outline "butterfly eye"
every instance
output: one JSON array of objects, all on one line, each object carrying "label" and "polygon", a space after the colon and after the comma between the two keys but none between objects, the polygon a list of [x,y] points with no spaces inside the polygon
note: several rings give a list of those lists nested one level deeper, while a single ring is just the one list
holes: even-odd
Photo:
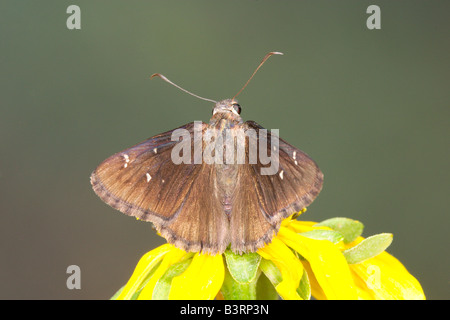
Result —
[{"label": "butterfly eye", "polygon": [[233,107],[235,111],[239,114],[241,113],[241,106],[238,104],[233,104]]}]

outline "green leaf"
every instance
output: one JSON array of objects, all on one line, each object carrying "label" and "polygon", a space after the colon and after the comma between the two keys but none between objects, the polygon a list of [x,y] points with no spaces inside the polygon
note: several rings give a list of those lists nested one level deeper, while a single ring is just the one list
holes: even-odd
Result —
[{"label": "green leaf", "polygon": [[382,252],[391,244],[393,239],[393,235],[389,233],[382,233],[367,238],[355,246],[342,252],[349,264],[354,264],[359,263],[376,256]]},{"label": "green leaf", "polygon": [[157,281],[153,290],[152,296],[152,300],[168,300],[169,295],[171,287],[172,279],[177,276],[184,272],[190,264],[192,260],[192,255],[191,257],[180,262],[176,263],[169,267],[161,278]]},{"label": "green leaf", "polygon": [[257,281],[256,288],[256,299],[259,300],[278,300],[279,296],[275,288],[265,274],[261,272],[261,273]]},{"label": "green leaf", "polygon": [[301,233],[301,235],[307,237],[311,239],[320,240],[327,240],[335,244],[343,240],[345,238],[344,237],[340,232],[332,230],[311,230],[313,231],[309,231]]},{"label": "green leaf", "polygon": [[119,295],[120,295],[123,290],[125,286],[125,285],[121,287],[110,299],[111,300],[116,300]]},{"label": "green leaf", "polygon": [[303,300],[310,300],[311,298],[311,288],[307,272],[304,269],[302,277],[300,281],[299,287],[297,288],[297,292]]},{"label": "green leaf", "polygon": [[359,236],[361,235],[364,227],[362,223],[358,221],[347,218],[337,217],[338,218],[333,218],[325,220],[315,225],[316,226],[325,226],[329,227],[334,230],[339,232],[343,235],[344,239],[344,243],[349,243],[355,240]]},{"label": "green leaf", "polygon": [[254,277],[252,281],[248,283],[241,283],[236,281],[232,276],[227,268],[225,268],[225,276],[224,281],[220,290],[225,300],[256,300],[256,289],[257,277]]},{"label": "green leaf", "polygon": [[280,271],[272,261],[262,258],[260,262],[260,268],[261,270],[270,281],[273,285],[275,288],[282,280],[282,276]]},{"label": "green leaf", "polygon": [[230,250],[225,250],[225,256],[228,268],[229,271],[234,280],[242,284],[251,283],[256,277],[261,258],[260,254],[254,253],[248,253],[240,255],[234,253]]},{"label": "green leaf", "polygon": [[[125,287],[125,285],[124,285],[109,299],[112,300],[117,300],[117,299],[122,292]],[[142,290],[142,288],[141,288],[133,294],[129,300],[137,300],[137,299],[139,295]]]}]

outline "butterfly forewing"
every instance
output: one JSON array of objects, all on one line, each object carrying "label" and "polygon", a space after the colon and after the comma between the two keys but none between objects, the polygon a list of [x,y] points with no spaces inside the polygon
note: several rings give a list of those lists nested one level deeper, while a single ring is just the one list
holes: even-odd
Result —
[{"label": "butterfly forewing", "polygon": [[[142,220],[153,222],[158,231],[171,242],[186,250],[212,252],[224,251],[229,242],[228,235],[228,222],[220,202],[217,198],[210,196],[214,181],[214,166],[205,166],[201,164],[174,164],[171,157],[171,152],[177,141],[171,141],[173,130],[167,132],[154,137],[112,156],[100,164],[91,176],[91,182],[95,191],[106,203],[128,215],[134,216]],[[194,123],[178,128],[187,130],[194,136]]]},{"label": "butterfly forewing", "polygon": [[[95,192],[107,203],[125,213],[143,220],[150,220],[148,215],[154,215],[161,220],[169,220],[180,206],[187,191],[179,186],[190,182],[190,177],[195,174],[198,169],[195,165],[183,167],[183,172],[174,172],[175,167],[170,159],[170,152],[175,142],[171,142],[171,130],[152,138],[116,154],[102,162],[92,174],[91,179]],[[163,201],[169,196],[168,192],[172,192],[171,201]],[[179,179],[172,179],[176,173]],[[169,168],[174,170],[168,172]]]}]

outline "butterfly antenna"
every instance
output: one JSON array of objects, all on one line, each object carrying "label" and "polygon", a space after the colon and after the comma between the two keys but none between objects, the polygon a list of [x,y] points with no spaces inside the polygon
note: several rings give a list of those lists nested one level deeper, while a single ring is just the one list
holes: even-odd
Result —
[{"label": "butterfly antenna", "polygon": [[163,75],[159,73],[156,73],[150,76],[151,79],[155,77],[159,77],[170,84],[183,91],[195,97],[203,100],[212,102],[217,103],[217,101],[210,99],[204,98],[194,94],[179,86],[174,83],[167,78]]},{"label": "butterfly antenna", "polygon": [[252,79],[256,73],[270,56],[275,55],[283,55],[283,53],[279,52],[269,52],[269,53],[265,55],[265,56],[259,65],[248,80],[245,84],[233,98],[234,99],[245,89],[248,84]]}]

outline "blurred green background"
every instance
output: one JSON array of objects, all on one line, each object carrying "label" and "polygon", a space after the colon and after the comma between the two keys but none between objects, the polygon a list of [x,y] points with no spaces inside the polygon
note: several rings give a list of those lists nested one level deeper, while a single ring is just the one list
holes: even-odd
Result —
[{"label": "blurred green background", "polygon": [[[243,120],[254,120],[267,128],[278,128],[283,138],[306,152],[319,164],[325,175],[324,189],[302,218],[317,221],[336,216],[347,216],[365,223],[364,237],[381,232],[392,232],[395,240],[389,249],[421,283],[428,299],[449,299],[449,194],[450,38],[449,1],[90,1],[4,1],[0,2],[0,279],[0,299],[107,299],[128,280],[140,256],[164,241],[145,223],[126,216],[105,205],[91,190],[89,175],[100,162],[112,154],[154,135],[194,120],[209,121],[212,103],[195,99],[158,79],[148,80],[152,73],[161,72],[175,82],[199,95],[216,100],[231,97],[241,88],[267,51],[282,51],[286,55],[271,57],[239,98]],[[366,7],[375,3],[381,7],[381,30],[368,30]],[[81,31],[66,28],[67,6],[77,4],[81,9]],[[81,290],[68,290],[66,268],[73,264],[81,267]]]}]

